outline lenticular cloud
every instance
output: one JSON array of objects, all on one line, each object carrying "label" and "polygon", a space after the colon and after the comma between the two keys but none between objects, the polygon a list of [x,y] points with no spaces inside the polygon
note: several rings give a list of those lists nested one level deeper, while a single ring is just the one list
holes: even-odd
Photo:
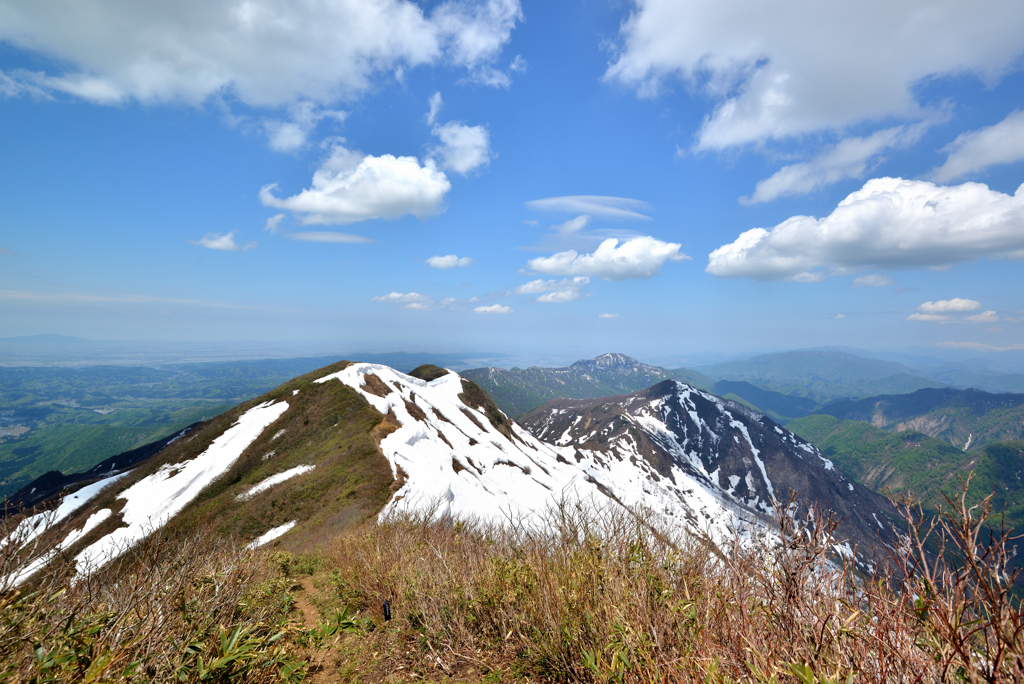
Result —
[{"label": "lenticular cloud", "polygon": [[746,231],[734,241],[711,252],[706,272],[721,277],[751,277],[761,279],[783,279],[809,282],[823,279],[829,271],[865,267],[898,268],[946,266],[987,256],[995,258],[1024,258],[1024,184],[1011,196],[974,182],[950,187],[899,178],[879,178],[868,181],[862,189],[849,195],[827,217],[793,216],[769,230],[758,228]]}]

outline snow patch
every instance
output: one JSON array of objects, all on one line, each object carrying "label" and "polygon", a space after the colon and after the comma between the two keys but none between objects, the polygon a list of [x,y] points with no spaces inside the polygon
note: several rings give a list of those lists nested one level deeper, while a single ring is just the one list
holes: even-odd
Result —
[{"label": "snow patch", "polygon": [[304,474],[313,470],[316,465],[301,465],[268,477],[236,497],[240,501],[248,500],[280,483],[297,476]]},{"label": "snow patch", "polygon": [[163,525],[189,503],[206,487],[227,471],[264,430],[287,410],[289,404],[265,402],[250,409],[240,416],[235,424],[214,440],[204,452],[195,458],[181,463],[161,466],[156,472],[136,483],[121,493],[118,498],[127,501],[120,514],[125,525],[86,548],[75,558],[79,571],[86,572],[100,566]]},{"label": "snow patch", "polygon": [[294,520],[279,526],[271,529],[247,545],[247,548],[254,549],[266,544],[282,536],[295,527],[298,522]]}]

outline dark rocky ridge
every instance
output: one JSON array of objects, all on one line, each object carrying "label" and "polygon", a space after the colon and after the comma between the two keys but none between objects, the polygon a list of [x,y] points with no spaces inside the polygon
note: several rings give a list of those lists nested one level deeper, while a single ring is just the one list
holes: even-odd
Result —
[{"label": "dark rocky ridge", "polygon": [[897,542],[891,528],[896,511],[886,498],[846,478],[818,449],[765,416],[677,381],[667,380],[635,394],[605,398],[550,401],[524,418],[521,423],[539,439],[557,444],[572,444],[578,448],[597,451],[609,458],[622,458],[636,452],[664,477],[671,477],[674,466],[701,482],[724,499],[763,517],[772,513],[774,501],[784,505],[792,493],[803,515],[812,507],[834,512],[840,519],[837,542],[857,547],[860,562],[884,555],[884,546]]}]

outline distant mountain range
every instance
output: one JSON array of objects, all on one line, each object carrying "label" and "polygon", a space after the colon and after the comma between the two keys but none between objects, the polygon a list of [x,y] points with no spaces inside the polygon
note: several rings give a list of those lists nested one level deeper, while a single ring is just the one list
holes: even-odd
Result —
[{"label": "distant mountain range", "polygon": [[1016,440],[1024,438],[1024,394],[995,394],[973,389],[965,390],[945,388],[941,389],[923,389],[909,394],[876,396],[858,400],[840,400],[815,412],[833,416],[841,420],[865,421],[878,428],[898,432],[910,430],[939,438],[965,451],[995,441]]},{"label": "distant mountain range", "polygon": [[914,368],[895,362],[863,358],[846,352],[818,350],[808,350],[758,356],[747,360],[700,367],[698,371],[718,380],[746,381],[763,389],[810,399],[821,405],[843,398],[856,398],[881,394],[897,394],[915,391],[919,389],[943,387],[942,383],[922,377]]},{"label": "distant mountain range", "polygon": [[514,417],[524,416],[552,398],[589,398],[627,394],[641,390],[666,379],[679,379],[699,388],[710,388],[715,382],[698,372],[685,369],[670,370],[645,364],[623,354],[608,353],[589,360],[578,361],[567,367],[555,368],[532,367],[525,369],[479,368],[460,371],[461,375],[481,385],[505,412]]}]

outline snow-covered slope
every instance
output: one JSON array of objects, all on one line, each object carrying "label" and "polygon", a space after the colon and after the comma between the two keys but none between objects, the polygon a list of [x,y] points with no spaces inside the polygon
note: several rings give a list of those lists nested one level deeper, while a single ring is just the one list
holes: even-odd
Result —
[{"label": "snow-covered slope", "polygon": [[339,381],[356,390],[379,411],[394,418],[396,429],[379,443],[402,485],[380,515],[403,510],[434,510],[437,516],[469,517],[498,522],[508,519],[540,521],[548,507],[563,499],[585,499],[597,503],[649,508],[666,519],[716,537],[723,537],[740,524],[756,519],[752,512],[716,492],[707,482],[695,476],[681,463],[668,466],[663,476],[634,449],[612,459],[598,449],[579,448],[572,443],[545,443],[505,417],[476,386],[452,372],[428,382],[380,365],[356,364],[323,378],[319,382]]},{"label": "snow-covered slope", "polygon": [[[888,532],[887,502],[844,478],[818,450],[761,415],[679,382],[668,380],[636,394],[600,399],[551,401],[529,417],[525,428],[510,420],[476,384],[442,368],[424,367],[406,375],[383,365],[342,362],[294,380],[197,428],[128,472],[84,486],[58,509],[69,525],[54,542],[77,558],[81,568],[99,565],[163,525],[184,532],[204,525],[258,543],[312,544],[361,519],[405,511],[428,512],[432,515],[542,525],[549,507],[567,499],[650,510],[664,521],[722,540],[746,525],[768,525],[773,508],[793,491],[804,510],[815,503],[846,517],[841,538],[865,550]],[[42,518],[27,518],[21,531],[33,534]]]},{"label": "snow-covered slope", "polygon": [[773,516],[777,507],[786,507],[791,494],[803,515],[812,507],[836,513],[842,520],[837,530],[844,540],[859,547],[862,562],[884,545],[896,542],[891,527],[893,508],[886,499],[847,478],[814,446],[765,417],[742,406],[672,379],[631,395],[595,399],[550,401],[523,419],[523,424],[538,438],[601,458],[605,463],[628,462],[652,475],[676,481],[681,472],[697,489],[754,515]]}]

